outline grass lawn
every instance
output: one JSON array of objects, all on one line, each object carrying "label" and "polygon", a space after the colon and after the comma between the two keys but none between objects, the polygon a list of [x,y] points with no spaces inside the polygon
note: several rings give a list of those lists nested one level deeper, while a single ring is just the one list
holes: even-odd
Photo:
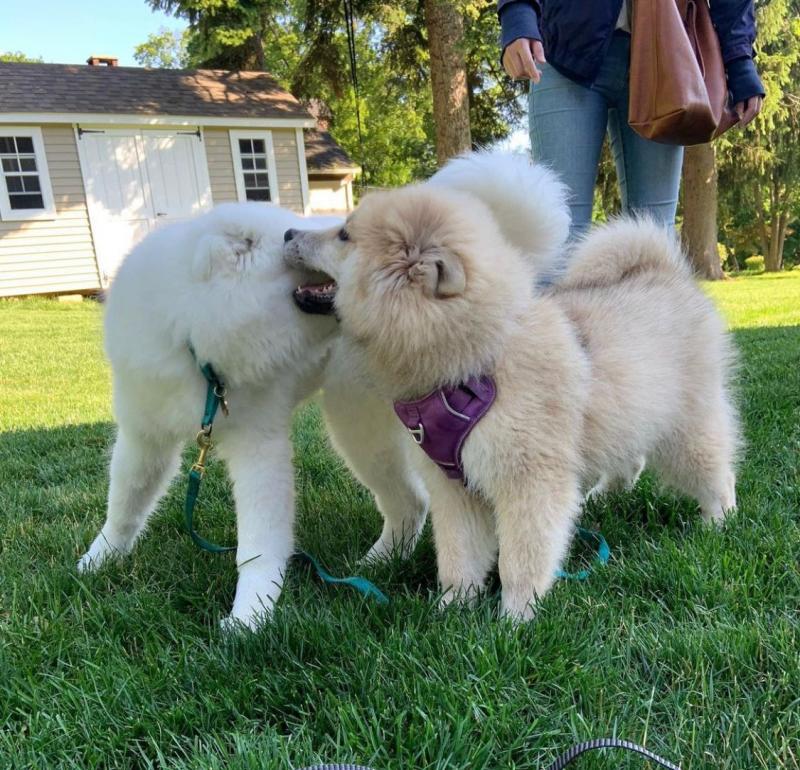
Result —
[{"label": "grass lawn", "polygon": [[[708,287],[731,323],[741,353],[740,396],[748,446],[740,471],[738,513],[722,533],[702,528],[693,504],[662,492],[647,478],[632,492],[591,505],[583,520],[602,529],[612,548],[612,562],[584,583],[562,582],[549,595],[535,622],[517,629],[496,619],[496,596],[471,609],[437,610],[434,550],[428,534],[410,560],[362,569],[355,564],[379,532],[379,517],[368,494],[350,479],[327,445],[313,405],[298,413],[295,430],[300,542],[337,574],[361,571],[392,596],[391,605],[381,608],[346,589],[325,587],[299,564],[291,567],[275,620],[255,636],[225,637],[216,624],[231,604],[236,573],[232,558],[197,551],[182,530],[182,479],[175,483],[133,556],[99,574],[78,579],[74,564],[103,522],[108,451],[113,435],[109,406],[109,378],[101,350],[101,309],[93,302],[72,305],[40,300],[0,302],[0,768],[52,767],[289,768],[320,761],[359,762],[384,770],[542,768],[572,742],[611,734],[643,743],[689,768],[800,769],[800,272],[740,279]],[[219,543],[235,539],[230,488],[218,464],[206,482],[200,513],[203,530]],[[618,755],[580,759],[575,768],[641,768],[644,760]]]}]

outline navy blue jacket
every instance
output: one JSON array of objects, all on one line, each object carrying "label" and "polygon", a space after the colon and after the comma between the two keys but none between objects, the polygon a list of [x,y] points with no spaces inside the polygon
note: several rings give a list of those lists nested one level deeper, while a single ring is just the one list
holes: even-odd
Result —
[{"label": "navy blue jacket", "polygon": [[[516,39],[525,37],[542,41],[548,62],[564,75],[581,84],[589,85],[594,81],[612,38],[622,6],[622,0],[499,0],[498,7],[502,31],[501,42],[503,50]],[[753,61],[753,46],[756,35],[753,0],[711,0],[710,7],[713,22],[719,36],[733,103],[743,102],[753,96],[765,94]]]}]

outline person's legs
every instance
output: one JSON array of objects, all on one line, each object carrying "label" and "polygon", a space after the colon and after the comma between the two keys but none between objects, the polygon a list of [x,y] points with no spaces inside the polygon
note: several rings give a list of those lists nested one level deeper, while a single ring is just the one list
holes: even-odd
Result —
[{"label": "person's legs", "polygon": [[632,130],[617,108],[609,112],[609,133],[620,185],[622,209],[625,213],[645,213],[669,228],[674,226],[680,183],[684,147],[662,144],[645,139]]},{"label": "person's legs", "polygon": [[549,65],[543,65],[541,82],[531,86],[529,98],[529,127],[533,160],[548,166],[558,174],[571,192],[570,205],[572,219],[571,238],[588,229],[591,221],[593,197],[599,159],[607,124],[608,104],[603,94],[575,83],[562,75]]},{"label": "person's legs", "polygon": [[661,144],[641,137],[630,127],[627,120],[629,91],[629,37],[616,36],[606,60],[620,75],[616,80],[616,87],[609,97],[611,104],[608,121],[609,136],[620,185],[622,207],[623,213],[644,213],[668,227],[674,227],[681,176],[683,150],[681,146]]}]

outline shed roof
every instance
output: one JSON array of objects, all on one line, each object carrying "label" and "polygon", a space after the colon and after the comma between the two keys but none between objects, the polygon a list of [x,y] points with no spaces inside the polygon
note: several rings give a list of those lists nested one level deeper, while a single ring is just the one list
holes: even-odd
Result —
[{"label": "shed roof", "polygon": [[316,129],[305,130],[305,144],[307,165],[310,171],[325,172],[337,172],[346,171],[352,173],[360,170],[359,166],[351,159],[345,151],[333,138],[327,131]]},{"label": "shed roof", "polygon": [[155,69],[132,67],[0,62],[0,112],[17,113],[77,113],[202,116],[226,118],[293,118],[312,119],[310,113],[294,96],[282,89],[269,73],[257,71],[194,70]]}]

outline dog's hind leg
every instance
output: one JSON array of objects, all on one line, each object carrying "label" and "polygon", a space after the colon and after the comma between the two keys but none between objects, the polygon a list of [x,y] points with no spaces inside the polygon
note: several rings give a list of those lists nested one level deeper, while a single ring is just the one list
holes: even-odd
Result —
[{"label": "dog's hind leg", "polygon": [[738,430],[732,409],[724,400],[716,404],[711,403],[704,405],[704,417],[674,434],[657,451],[654,464],[659,474],[666,483],[698,501],[703,519],[707,523],[722,524],[727,515],[736,508],[734,459],[738,442]]},{"label": "dog's hind leg", "polygon": [[367,558],[382,558],[396,551],[405,556],[411,554],[426,519],[428,507],[428,494],[422,480],[412,464],[410,453],[419,451],[413,444],[402,424],[394,413],[390,404],[343,372],[335,372],[327,378],[323,392],[322,405],[334,448],[339,452],[356,478],[372,492],[384,520],[381,534],[367,554]]},{"label": "dog's hind leg", "polygon": [[609,492],[614,492],[631,491],[635,486],[646,465],[646,461],[644,456],[640,456],[627,467],[619,468],[613,473],[603,473],[598,481],[586,494],[586,500],[601,496]]},{"label": "dog's hind leg", "polygon": [[137,538],[177,469],[179,461],[178,443],[147,438],[120,427],[111,457],[107,516],[103,527],[87,551],[78,562],[78,570],[83,572],[95,570],[108,559],[129,553]]}]

